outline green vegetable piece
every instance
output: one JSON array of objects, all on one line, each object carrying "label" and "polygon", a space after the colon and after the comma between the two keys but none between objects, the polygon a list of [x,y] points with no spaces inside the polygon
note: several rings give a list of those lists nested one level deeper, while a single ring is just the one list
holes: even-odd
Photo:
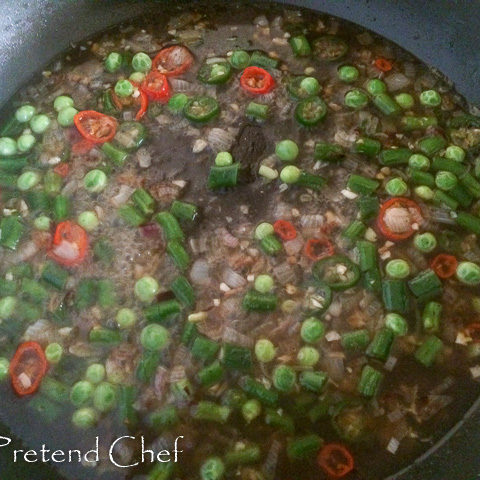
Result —
[{"label": "green vegetable piece", "polygon": [[418,275],[408,282],[409,287],[412,292],[418,300],[428,300],[441,294],[442,288],[442,282],[438,277],[433,270],[428,269],[418,274]]},{"label": "green vegetable piece", "polygon": [[47,283],[60,291],[64,289],[69,275],[68,272],[58,265],[52,262],[47,262],[44,267],[41,274],[41,278]]},{"label": "green vegetable piece", "polygon": [[428,333],[437,333],[440,328],[440,324],[442,309],[442,305],[437,302],[431,301],[426,304],[422,314],[422,320],[424,331]]},{"label": "green vegetable piece", "polygon": [[359,194],[366,195],[370,194],[376,191],[380,184],[378,181],[370,178],[355,174],[351,174],[348,179],[347,184],[347,188],[354,192]]},{"label": "green vegetable piece", "polygon": [[255,355],[258,361],[262,363],[266,363],[270,362],[274,359],[276,354],[276,350],[274,344],[270,340],[266,339],[258,339],[255,345]]},{"label": "green vegetable piece", "polygon": [[217,354],[221,346],[216,342],[205,337],[199,336],[194,340],[191,351],[193,357],[204,362],[209,362],[213,360]]},{"label": "green vegetable piece", "polygon": [[328,379],[328,375],[324,372],[316,371],[318,372],[310,371],[305,371],[300,374],[299,378],[299,382],[300,386],[309,391],[316,393],[321,393],[324,389],[327,383]]},{"label": "green vegetable piece", "polygon": [[410,266],[406,260],[400,259],[393,259],[388,262],[385,268],[385,270],[388,276],[395,279],[402,279],[407,278],[410,274]]},{"label": "green vegetable piece", "polygon": [[137,52],[133,57],[131,63],[132,67],[135,71],[145,73],[149,72],[152,66],[152,61],[149,56],[145,53],[141,52]]},{"label": "green vegetable piece", "polygon": [[19,216],[15,215],[9,215],[11,216],[3,217],[0,221],[0,245],[8,249],[12,250],[16,250],[19,243],[24,232],[24,226]]},{"label": "green vegetable piece", "polygon": [[97,385],[93,393],[93,404],[97,410],[103,413],[107,412],[111,410],[116,406],[118,398],[117,397],[117,390],[115,386],[107,382],[103,382]]},{"label": "green vegetable piece", "polygon": [[429,367],[433,365],[437,357],[443,348],[443,342],[436,336],[432,335],[432,336],[426,338],[424,342],[420,346],[415,353],[416,360],[426,367]]},{"label": "green vegetable piece", "polygon": [[218,115],[220,110],[218,102],[214,98],[207,96],[195,96],[189,100],[186,104],[184,108],[184,114],[187,119],[193,122],[197,122],[201,123],[206,122]]},{"label": "green vegetable piece", "polygon": [[73,385],[70,394],[70,399],[73,405],[77,407],[85,405],[92,397],[94,389],[93,385],[87,381],[80,381]]},{"label": "green vegetable piece", "polygon": [[227,369],[241,371],[248,371],[253,367],[252,352],[248,348],[232,344],[226,343],[223,347],[222,363]]},{"label": "green vegetable piece", "polygon": [[151,303],[159,292],[160,291],[160,287],[156,279],[152,277],[148,276],[144,276],[138,280],[135,284],[134,291],[136,297],[141,301],[147,303]]},{"label": "green vegetable piece", "polygon": [[367,329],[363,329],[353,331],[344,333],[341,336],[341,344],[344,349],[351,352],[358,352],[365,351],[370,342],[370,335]]},{"label": "green vegetable piece", "polygon": [[404,317],[396,313],[388,313],[385,317],[385,326],[393,332],[397,336],[402,336],[407,335],[408,331],[408,323]]},{"label": "green vegetable piece", "polygon": [[307,39],[304,35],[297,35],[299,36],[294,36],[289,39],[289,42],[292,49],[294,55],[298,57],[305,57],[310,55],[312,51],[309,43]]},{"label": "green vegetable piece", "polygon": [[148,350],[155,351],[159,351],[164,349],[168,346],[170,337],[168,330],[162,326],[157,324],[150,324],[144,327],[140,335],[140,341],[143,347]]},{"label": "green vegetable piece", "polygon": [[305,319],[302,324],[300,333],[302,340],[308,343],[316,343],[324,337],[326,329],[325,325],[319,320],[313,317]]},{"label": "green vegetable piece", "polygon": [[219,480],[223,478],[225,470],[225,466],[222,460],[218,457],[213,456],[206,459],[201,466],[200,470],[200,474],[201,480]]},{"label": "green vegetable piece", "polygon": [[456,271],[456,275],[459,281],[464,284],[470,286],[476,286],[480,284],[480,266],[475,263],[467,261],[459,263]]},{"label": "green vegetable piece", "polygon": [[380,384],[383,378],[383,376],[380,372],[369,365],[366,365],[363,369],[361,375],[358,386],[358,390],[360,394],[366,397],[371,397],[375,396],[378,392]]},{"label": "green vegetable piece", "polygon": [[345,290],[354,286],[358,281],[360,277],[360,268],[347,257],[342,255],[334,255],[318,261],[313,265],[312,270],[313,274],[316,279],[325,283],[333,290]]},{"label": "green vegetable piece", "polygon": [[104,64],[105,68],[108,72],[113,73],[117,71],[122,67],[123,63],[123,58],[121,54],[116,52],[111,52],[106,58]]},{"label": "green vegetable piece", "polygon": [[242,304],[243,308],[248,311],[265,312],[272,311],[276,309],[278,300],[275,294],[271,293],[260,293],[253,289],[248,291],[244,297]]},{"label": "green vegetable piece", "polygon": [[345,94],[344,101],[345,105],[350,108],[357,110],[365,108],[369,102],[369,98],[366,93],[359,89],[352,89]]},{"label": "green vegetable piece", "polygon": [[286,139],[281,141],[276,144],[275,152],[278,158],[283,161],[288,162],[293,162],[298,157],[299,151],[298,145],[293,141],[289,139]]},{"label": "green vegetable piece", "polygon": [[286,365],[279,365],[274,369],[272,377],[273,384],[276,389],[284,393],[288,393],[292,392],[295,387],[297,379],[295,371],[290,367]]},{"label": "green vegetable piece", "polygon": [[323,444],[323,440],[319,436],[315,434],[306,435],[289,440],[287,446],[287,455],[290,460],[297,460],[297,461],[311,458],[318,454],[318,452]]},{"label": "green vegetable piece", "polygon": [[341,38],[335,35],[323,35],[313,41],[312,47],[314,55],[321,60],[328,61],[335,61],[340,59],[345,56],[348,51],[348,44]]},{"label": "green vegetable piece", "polygon": [[138,211],[140,211],[143,216],[147,217],[152,215],[155,209],[156,205],[155,199],[151,196],[149,192],[142,188],[138,188],[132,194],[131,198],[134,204]]},{"label": "green vegetable piece", "polygon": [[97,423],[98,419],[98,414],[93,408],[89,407],[85,407],[77,410],[73,413],[72,420],[73,425],[77,428],[82,429],[87,429],[93,427]]},{"label": "green vegetable piece", "polygon": [[366,352],[367,356],[374,358],[381,361],[385,361],[388,356],[394,339],[394,335],[392,331],[388,328],[383,328],[378,331],[372,341],[368,347]]},{"label": "green vegetable piece", "polygon": [[242,50],[235,50],[229,58],[229,61],[233,68],[240,70],[242,70],[249,66],[250,62],[250,56],[246,51]]},{"label": "green vegetable piece", "polygon": [[226,83],[229,79],[232,72],[230,63],[226,61],[220,61],[210,62],[207,58],[207,60],[200,68],[198,72],[197,77],[202,83],[213,85],[221,84]]},{"label": "green vegetable piece", "polygon": [[303,100],[298,103],[294,114],[296,119],[301,125],[308,126],[315,126],[323,120],[327,113],[327,106],[321,98],[317,96],[314,96]]},{"label": "green vegetable piece", "polygon": [[343,82],[348,83],[352,83],[356,81],[359,77],[359,72],[357,68],[353,66],[349,65],[343,65],[337,70],[338,78]]},{"label": "green vegetable piece", "polygon": [[421,104],[427,106],[432,107],[436,107],[441,105],[442,99],[440,95],[437,91],[433,90],[426,90],[421,92],[419,99]]}]

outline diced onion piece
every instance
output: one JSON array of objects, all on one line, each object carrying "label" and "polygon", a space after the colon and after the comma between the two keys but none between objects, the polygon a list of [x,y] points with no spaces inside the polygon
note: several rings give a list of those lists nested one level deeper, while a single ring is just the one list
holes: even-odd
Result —
[{"label": "diced onion piece", "polygon": [[391,453],[395,455],[399,447],[400,443],[395,437],[392,437],[389,442],[386,449]]}]

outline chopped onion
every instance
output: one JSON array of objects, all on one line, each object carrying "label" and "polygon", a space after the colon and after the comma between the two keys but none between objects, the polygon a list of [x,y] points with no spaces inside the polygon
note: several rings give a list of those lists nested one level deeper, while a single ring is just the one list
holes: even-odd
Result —
[{"label": "chopped onion", "polygon": [[452,396],[446,395],[429,395],[427,404],[421,408],[418,413],[418,417],[423,421],[428,420],[438,413],[441,410],[450,404],[453,400]]},{"label": "chopped onion", "polygon": [[430,394],[438,394],[442,393],[446,391],[454,385],[455,381],[453,377],[449,376],[448,376],[436,387],[431,390]]},{"label": "chopped onion", "polygon": [[32,384],[32,382],[29,376],[24,372],[23,372],[18,375],[18,379],[24,389],[28,389]]},{"label": "chopped onion", "polygon": [[277,467],[279,456],[282,448],[282,444],[278,440],[274,440],[271,444],[270,448],[267,454],[263,467],[263,471],[268,478],[274,478]]},{"label": "chopped onion", "polygon": [[397,422],[405,416],[405,411],[402,410],[398,408],[397,409],[387,414],[387,416],[388,420],[392,423],[396,423]]},{"label": "chopped onion", "polygon": [[470,371],[473,378],[476,379],[480,377],[480,365],[476,365],[476,366],[470,368]]},{"label": "chopped onion", "polygon": [[134,190],[135,189],[125,184],[121,184],[120,187],[118,194],[111,198],[111,202],[115,207],[119,207],[123,205],[127,202]]},{"label": "chopped onion", "polygon": [[284,248],[287,255],[288,256],[290,256],[298,254],[303,249],[304,241],[304,240],[298,233],[295,239],[284,242]]},{"label": "chopped onion", "polygon": [[169,82],[171,86],[173,91],[177,93],[201,93],[204,89],[202,85],[196,83],[192,83],[182,79],[176,78],[169,78]]},{"label": "chopped onion", "polygon": [[59,245],[55,245],[52,250],[53,254],[57,257],[61,258],[68,261],[75,260],[79,257],[79,248],[77,244],[73,243],[63,240]]},{"label": "chopped onion", "polygon": [[222,228],[218,230],[218,231],[224,245],[230,248],[236,248],[239,244],[239,239],[226,230],[228,229]]},{"label": "chopped onion", "polygon": [[272,272],[275,279],[282,285],[289,283],[296,283],[297,276],[293,266],[285,262],[278,265],[274,267],[273,272]]},{"label": "chopped onion", "polygon": [[402,73],[397,72],[389,75],[383,79],[387,85],[389,91],[397,91],[405,88],[410,85],[410,79]]},{"label": "chopped onion", "polygon": [[210,284],[209,271],[209,267],[208,262],[204,259],[197,259],[193,264],[190,271],[190,278],[192,282],[196,284],[205,286]]},{"label": "chopped onion", "polygon": [[451,211],[447,209],[431,207],[430,210],[430,216],[433,221],[444,224],[453,225],[455,224],[455,220],[452,216]]},{"label": "chopped onion", "polygon": [[23,244],[19,249],[10,259],[13,263],[22,262],[27,260],[34,256],[39,250],[39,248],[34,241],[30,241]]},{"label": "chopped onion", "polygon": [[253,347],[253,340],[251,337],[244,335],[233,329],[229,327],[224,329],[223,338],[224,342],[242,346],[245,347]]},{"label": "chopped onion", "polygon": [[345,374],[344,357],[341,353],[332,352],[325,356],[324,363],[325,368],[331,379],[335,381],[339,381],[342,380]]},{"label": "chopped onion", "polygon": [[365,46],[369,45],[373,43],[373,38],[369,32],[362,32],[356,36],[356,38],[360,45]]},{"label": "chopped onion", "polygon": [[386,448],[390,453],[395,454],[397,451],[399,447],[400,443],[396,438],[392,437],[389,442]]},{"label": "chopped onion", "polygon": [[207,139],[210,146],[214,152],[229,151],[235,140],[235,135],[231,132],[224,129],[218,128],[212,128],[208,134]]},{"label": "chopped onion", "polygon": [[159,236],[160,232],[160,230],[158,224],[154,223],[149,223],[147,224],[140,227],[140,228],[143,235],[148,238],[154,238]]},{"label": "chopped onion", "polygon": [[141,168],[147,168],[151,166],[152,160],[150,152],[145,148],[140,148],[137,152],[136,156],[137,158],[138,163]]},{"label": "chopped onion", "polygon": [[226,59],[221,57],[210,57],[205,60],[205,63],[211,65],[211,64],[220,63],[225,63],[226,61]]},{"label": "chopped onion", "polygon": [[169,382],[173,384],[185,379],[186,378],[186,374],[184,366],[180,365],[175,365],[177,366],[173,366],[170,373]]},{"label": "chopped onion", "polygon": [[222,274],[222,278],[223,282],[231,288],[236,288],[243,287],[247,283],[244,277],[239,274],[230,268],[228,267],[226,268],[225,268]]},{"label": "chopped onion", "polygon": [[78,185],[76,180],[72,180],[66,184],[61,191],[62,195],[69,196],[71,196],[77,189]]},{"label": "chopped onion", "polygon": [[326,333],[325,338],[328,342],[337,341],[341,339],[341,335],[336,331],[333,330]]},{"label": "chopped onion", "polygon": [[386,361],[384,365],[384,369],[388,371],[392,371],[394,368],[398,360],[397,358],[393,356],[389,356]]},{"label": "chopped onion", "polygon": [[319,228],[324,224],[324,219],[323,215],[317,214],[311,215],[303,215],[300,220],[301,225],[303,229],[314,234],[318,233]]}]

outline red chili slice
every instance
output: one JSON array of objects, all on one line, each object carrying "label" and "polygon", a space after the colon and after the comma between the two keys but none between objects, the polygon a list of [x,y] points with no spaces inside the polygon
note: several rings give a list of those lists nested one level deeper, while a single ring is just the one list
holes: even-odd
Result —
[{"label": "red chili slice", "polygon": [[475,322],[470,324],[465,328],[466,334],[470,337],[471,337],[473,342],[478,343],[480,342],[480,322]]},{"label": "red chili slice", "polygon": [[65,221],[58,224],[56,228],[51,247],[48,253],[49,256],[62,265],[71,267],[76,266],[82,263],[87,255],[89,243],[87,233],[82,227],[75,223],[70,221]]},{"label": "red chili slice", "polygon": [[244,70],[240,79],[240,84],[243,89],[252,94],[258,95],[267,93],[273,89],[275,85],[275,82],[273,78],[267,71],[263,69],[258,67],[252,66],[253,67],[248,67]]},{"label": "red chili slice", "polygon": [[137,113],[135,117],[136,122],[137,121],[141,120],[146,113],[148,108],[149,102],[147,94],[140,89],[139,88],[140,96],[140,108]]},{"label": "red chili slice", "polygon": [[152,64],[152,71],[157,71],[167,76],[177,76],[182,74],[190,68],[194,60],[193,54],[186,47],[179,45],[172,46],[163,49],[154,57]]},{"label": "red chili slice", "polygon": [[132,104],[140,104],[140,108],[136,114],[135,119],[137,121],[141,120],[147,111],[149,103],[148,97],[146,92],[137,84],[133,82],[130,82],[135,88],[139,93],[139,95],[134,97],[133,95],[128,97],[122,98],[118,97],[112,89],[111,93],[112,101],[113,101],[117,109],[121,111],[123,108],[132,106]]},{"label": "red chili slice", "polygon": [[277,220],[273,225],[275,233],[284,241],[292,240],[296,238],[297,234],[295,227],[288,221],[284,220]]},{"label": "red chili slice", "polygon": [[92,142],[85,139],[82,139],[72,144],[71,149],[71,153],[77,155],[84,155],[86,154],[95,147],[95,143]]},{"label": "red chili slice", "polygon": [[115,135],[117,127],[117,122],[114,118],[93,110],[84,110],[86,111],[81,111],[74,116],[74,123],[81,135],[90,142],[95,143],[104,143],[112,140]]},{"label": "red chili slice", "polygon": [[391,70],[392,68],[392,62],[382,57],[380,57],[376,59],[374,63],[376,68],[383,72],[387,72]]},{"label": "red chili slice", "polygon": [[11,361],[9,369],[11,377],[12,386],[16,393],[21,396],[29,395],[37,391],[47,371],[48,365],[43,349],[37,342],[29,341],[19,345]]},{"label": "red chili slice", "polygon": [[423,221],[422,212],[418,204],[414,201],[410,199],[402,197],[394,197],[383,203],[381,207],[377,221],[378,228],[385,237],[393,241],[405,240],[415,233],[419,229],[415,225],[419,226]]},{"label": "red chili slice", "polygon": [[352,471],[354,467],[354,458],[346,447],[340,444],[332,443],[324,445],[324,446],[319,453],[318,458],[318,463],[325,473],[332,478],[338,479],[343,477]]},{"label": "red chili slice", "polygon": [[446,279],[451,277],[455,274],[458,264],[458,262],[455,256],[447,254],[439,254],[433,259],[431,263],[431,267],[439,278]]},{"label": "red chili slice", "polygon": [[61,162],[63,163],[60,163],[52,170],[59,175],[64,178],[68,175],[69,171],[69,164],[65,162]]},{"label": "red chili slice", "polygon": [[307,241],[304,247],[304,252],[306,256],[312,260],[317,261],[330,256],[334,255],[334,247],[332,243],[328,239],[324,238],[312,238]]},{"label": "red chili slice", "polygon": [[167,79],[165,75],[156,71],[151,71],[146,77],[141,86],[141,90],[145,92],[150,100],[158,101],[162,103],[166,103],[170,96],[170,88]]}]

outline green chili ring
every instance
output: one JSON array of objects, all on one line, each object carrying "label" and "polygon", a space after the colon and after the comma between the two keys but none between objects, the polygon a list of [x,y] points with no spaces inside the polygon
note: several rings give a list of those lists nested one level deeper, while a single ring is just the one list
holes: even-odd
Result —
[{"label": "green chili ring", "polygon": [[197,76],[198,80],[203,83],[212,85],[223,84],[227,82],[231,76],[232,70],[231,64],[226,61],[222,61],[211,63],[204,63],[198,72]]},{"label": "green chili ring", "polygon": [[147,130],[144,125],[139,122],[133,121],[127,121],[122,123],[118,126],[116,134],[113,141],[116,146],[126,151],[131,152],[136,150],[145,142],[147,135]]},{"label": "green chili ring", "polygon": [[314,53],[320,60],[329,61],[336,61],[345,56],[348,50],[348,44],[342,39],[334,35],[325,35],[314,40],[313,45],[313,49]]},{"label": "green chili ring", "polygon": [[[345,290],[351,288],[359,281],[360,275],[360,271],[359,266],[352,261],[347,257],[343,255],[334,255],[320,260],[313,265],[312,270],[314,277],[318,280],[326,283],[333,291]],[[344,268],[338,268],[343,266]],[[347,269],[343,271],[345,267]]]},{"label": "green chili ring", "polygon": [[332,288],[323,281],[313,280],[305,284],[306,292],[303,304],[306,312],[310,315],[320,315],[326,312],[332,301]]},{"label": "green chili ring", "polygon": [[209,96],[197,96],[190,99],[186,104],[184,108],[184,114],[187,119],[193,122],[201,122],[199,123],[207,122],[218,114],[220,110],[218,102],[213,98]]},{"label": "green chili ring", "polygon": [[315,126],[326,116],[327,112],[327,106],[323,100],[317,96],[313,96],[315,97],[308,98],[299,102],[295,110],[295,117],[299,123],[305,126]]}]

